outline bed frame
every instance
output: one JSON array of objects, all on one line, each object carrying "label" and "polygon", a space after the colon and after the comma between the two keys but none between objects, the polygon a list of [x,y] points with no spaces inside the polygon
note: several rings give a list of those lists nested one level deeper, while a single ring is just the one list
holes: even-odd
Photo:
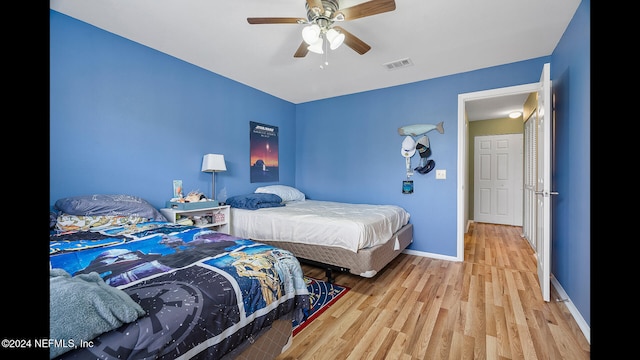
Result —
[{"label": "bed frame", "polygon": [[[342,248],[277,241],[271,241],[259,240],[261,242],[287,250],[291,252],[302,262],[315,266],[325,268],[328,282],[332,283],[334,280],[332,271],[336,271],[347,272],[364,277],[370,278],[374,276],[413,242],[413,226],[409,223],[404,226],[393,235],[391,239],[382,244],[369,248],[359,250],[357,253]],[[399,246],[395,250],[396,238]]]}]

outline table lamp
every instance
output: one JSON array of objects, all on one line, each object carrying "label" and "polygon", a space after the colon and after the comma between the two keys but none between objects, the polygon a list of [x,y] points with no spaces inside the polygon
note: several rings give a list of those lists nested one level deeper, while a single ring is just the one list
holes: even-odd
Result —
[{"label": "table lamp", "polygon": [[217,172],[226,171],[226,166],[224,158],[224,155],[216,154],[207,154],[203,156],[202,168],[202,172],[212,172],[212,187],[211,200],[214,200],[215,203],[218,204],[215,200],[215,173]]}]

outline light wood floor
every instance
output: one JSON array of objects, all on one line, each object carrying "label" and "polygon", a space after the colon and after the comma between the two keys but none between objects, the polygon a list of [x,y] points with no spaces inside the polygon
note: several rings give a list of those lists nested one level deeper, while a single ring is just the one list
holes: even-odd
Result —
[{"label": "light wood floor", "polygon": [[[352,288],[340,300],[294,337],[292,346],[276,359],[324,359],[331,360],[356,359],[590,359],[590,346],[563,302],[556,301],[558,295],[552,285],[551,302],[543,302],[538,284],[534,254],[526,240],[520,237],[521,227],[474,223],[465,237],[465,251],[464,262],[455,262],[402,254],[374,277],[369,279],[345,273],[335,273],[335,283]],[[305,275],[317,278],[325,278],[324,270],[303,264]]]}]

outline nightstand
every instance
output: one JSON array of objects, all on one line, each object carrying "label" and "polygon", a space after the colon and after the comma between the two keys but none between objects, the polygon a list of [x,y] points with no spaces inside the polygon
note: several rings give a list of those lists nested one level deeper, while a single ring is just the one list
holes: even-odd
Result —
[{"label": "nightstand", "polygon": [[180,220],[187,218],[192,220],[194,225],[203,228],[209,228],[213,230],[229,234],[230,228],[230,205],[223,205],[221,206],[195,209],[191,210],[186,210],[167,208],[160,209],[160,211],[170,223],[180,223]]}]

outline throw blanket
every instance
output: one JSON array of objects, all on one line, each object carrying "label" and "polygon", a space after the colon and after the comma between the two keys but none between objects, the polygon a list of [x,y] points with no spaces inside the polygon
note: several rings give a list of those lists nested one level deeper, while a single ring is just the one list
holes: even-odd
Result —
[{"label": "throw blanket", "polygon": [[285,206],[282,202],[282,198],[278,195],[267,193],[251,193],[253,194],[238,195],[231,197],[227,199],[226,203],[230,205],[231,207],[249,210],[254,210],[262,208],[278,207]]},{"label": "throw blanket", "polygon": [[64,339],[68,347],[60,346],[50,346],[50,358],[53,358],[72,349],[72,345],[78,345],[83,341],[88,341],[103,333],[117,328],[126,323],[132,322],[146,313],[141,306],[135,302],[123,290],[107,285],[97,273],[81,274],[73,277],[63,269],[50,269],[50,335],[52,339]]}]

